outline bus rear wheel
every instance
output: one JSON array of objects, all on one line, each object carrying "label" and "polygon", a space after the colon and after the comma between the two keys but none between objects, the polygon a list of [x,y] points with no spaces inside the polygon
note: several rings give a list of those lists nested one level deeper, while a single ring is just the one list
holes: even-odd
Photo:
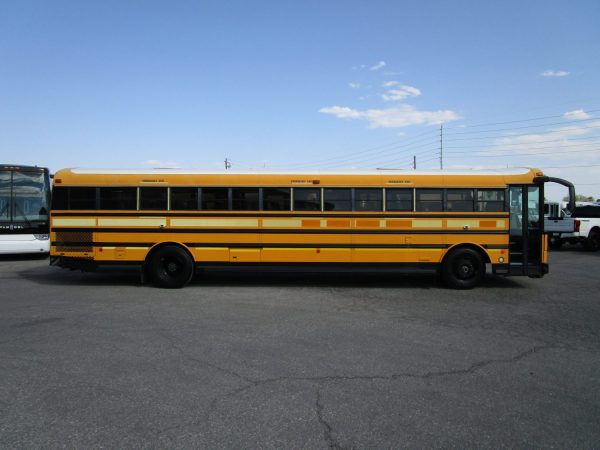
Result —
[{"label": "bus rear wheel", "polygon": [[470,289],[480,283],[484,276],[485,272],[485,264],[482,258],[478,252],[469,248],[453,250],[444,260],[441,273],[443,282],[449,287],[455,289]]},{"label": "bus rear wheel", "polygon": [[177,246],[170,245],[159,248],[151,254],[149,262],[148,271],[154,282],[157,287],[168,288],[180,288],[186,285],[192,279],[194,271],[194,266],[192,258],[187,251],[182,248]]}]

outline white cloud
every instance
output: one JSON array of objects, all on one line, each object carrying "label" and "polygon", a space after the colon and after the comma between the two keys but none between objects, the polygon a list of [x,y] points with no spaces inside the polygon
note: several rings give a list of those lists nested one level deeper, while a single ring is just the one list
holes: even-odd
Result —
[{"label": "white cloud", "polygon": [[382,84],[383,87],[391,87],[400,85],[401,84],[397,81],[387,81]]},{"label": "white cloud", "polygon": [[386,101],[401,101],[409,97],[413,97],[420,96],[422,92],[417,88],[412,86],[404,85],[400,87],[401,88],[388,90],[385,94],[382,94],[382,98]]},{"label": "white cloud", "polygon": [[438,124],[452,121],[460,119],[459,115],[453,111],[449,110],[427,111],[419,111],[414,106],[403,104],[393,108],[379,109],[357,110],[347,107],[336,106],[321,108],[319,112],[333,115],[338,118],[345,119],[355,119],[366,120],[371,128],[398,128],[420,124]]},{"label": "white cloud", "polygon": [[348,86],[353,89],[357,89],[360,88],[361,84],[356,82],[350,82],[349,81]]},{"label": "white cloud", "polygon": [[587,113],[582,109],[578,109],[578,110],[569,111],[564,113],[563,117],[568,120],[581,120],[590,118],[590,115]]},{"label": "white cloud", "polygon": [[386,65],[385,61],[379,61],[379,62],[369,68],[370,71],[375,71],[379,70],[384,67],[386,66]]},{"label": "white cloud", "polygon": [[[517,153],[542,153],[549,158],[556,157],[560,158],[564,157],[569,148],[576,149],[582,151],[591,148],[597,147],[597,141],[591,140],[581,139],[582,136],[588,135],[600,126],[600,121],[593,121],[585,126],[577,125],[578,124],[552,129],[546,132],[505,137],[496,139],[491,152],[501,151],[502,152],[509,151]],[[556,155],[550,155],[548,154],[556,150]],[[581,154],[579,157],[586,156]]]},{"label": "white cloud", "polygon": [[148,166],[154,168],[180,168],[181,166],[176,162],[165,161],[159,160],[147,160],[142,163],[144,166]]},{"label": "white cloud", "polygon": [[361,117],[360,111],[354,110],[348,107],[333,106],[331,107],[325,107],[320,109],[319,112],[327,114],[331,114],[339,118],[346,119],[356,119]]},{"label": "white cloud", "polygon": [[543,77],[563,77],[567,76],[571,73],[570,72],[562,70],[556,70],[548,69],[550,70],[546,70],[540,74]]}]

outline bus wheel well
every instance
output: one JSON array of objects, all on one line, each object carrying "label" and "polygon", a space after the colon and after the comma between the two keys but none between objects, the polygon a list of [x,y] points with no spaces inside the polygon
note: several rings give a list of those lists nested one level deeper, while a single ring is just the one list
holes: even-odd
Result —
[{"label": "bus wheel well", "polygon": [[443,264],[446,259],[448,255],[454,251],[461,249],[471,249],[477,252],[481,256],[483,263],[492,263],[488,254],[483,248],[478,245],[474,244],[459,244],[453,246],[448,249],[443,258],[441,262]]},{"label": "bus wheel well", "polygon": [[454,289],[470,289],[479,284],[485,275],[487,257],[484,250],[475,245],[464,244],[455,246],[450,249],[445,256],[440,266],[439,273],[441,279],[447,287]]}]

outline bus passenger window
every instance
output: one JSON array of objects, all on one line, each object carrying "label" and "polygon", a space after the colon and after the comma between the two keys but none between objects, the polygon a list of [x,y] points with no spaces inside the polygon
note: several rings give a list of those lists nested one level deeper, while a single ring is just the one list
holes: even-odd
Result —
[{"label": "bus passenger window", "polygon": [[170,210],[198,210],[198,188],[178,187],[173,187],[170,191],[171,198],[170,199]]},{"label": "bus passenger window", "polygon": [[100,190],[100,209],[113,210],[137,210],[137,189],[134,187],[102,187]]},{"label": "bus passenger window", "polygon": [[378,188],[355,188],[354,193],[354,211],[382,211],[382,189]]},{"label": "bus passenger window", "polygon": [[202,188],[202,195],[201,202],[202,210],[228,210],[228,188]]},{"label": "bus passenger window", "polygon": [[484,212],[500,212],[505,211],[505,189],[477,189],[477,211]]},{"label": "bus passenger window", "polygon": [[294,196],[293,207],[294,211],[321,211],[321,188],[294,188],[293,194]]},{"label": "bus passenger window", "polygon": [[263,188],[263,210],[270,211],[290,211],[290,188]]},{"label": "bus passenger window", "polygon": [[70,187],[69,190],[69,209],[74,210],[92,210],[96,209],[96,188],[90,187]]},{"label": "bus passenger window", "polygon": [[259,210],[259,188],[232,188],[232,210]]},{"label": "bus passenger window", "polygon": [[443,211],[443,189],[416,189],[416,211],[430,211],[432,212]]},{"label": "bus passenger window", "polygon": [[335,210],[336,211],[352,211],[351,198],[351,188],[325,188],[324,191],[324,209],[327,211]]},{"label": "bus passenger window", "polygon": [[[68,209],[68,195],[69,187],[62,187],[54,186],[52,194],[52,210],[64,210]],[[0,187],[0,196],[2,191]],[[6,197],[7,201],[8,206],[8,197]],[[3,210],[0,212],[4,212],[4,208]],[[2,215],[0,213],[0,218]]]},{"label": "bus passenger window", "polygon": [[474,209],[474,200],[473,189],[447,189],[446,194],[446,206],[445,211],[464,212],[472,212]]},{"label": "bus passenger window", "polygon": [[167,210],[167,187],[141,187],[140,190],[140,210]]},{"label": "bus passenger window", "polygon": [[413,190],[410,188],[387,188],[386,191],[386,211],[413,211]]}]

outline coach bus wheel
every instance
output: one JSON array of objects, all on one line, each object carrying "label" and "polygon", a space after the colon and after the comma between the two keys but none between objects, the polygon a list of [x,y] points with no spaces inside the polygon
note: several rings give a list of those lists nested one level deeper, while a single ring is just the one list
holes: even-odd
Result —
[{"label": "coach bus wheel", "polygon": [[485,265],[479,253],[472,249],[466,248],[452,251],[446,258],[442,267],[442,279],[447,286],[454,289],[469,289],[477,285],[482,279],[485,273]]},{"label": "coach bus wheel", "polygon": [[156,250],[151,256],[149,263],[149,273],[158,287],[169,288],[180,288],[187,284],[192,278],[194,271],[194,267],[192,259],[188,253],[182,248],[175,246],[165,246]]}]

